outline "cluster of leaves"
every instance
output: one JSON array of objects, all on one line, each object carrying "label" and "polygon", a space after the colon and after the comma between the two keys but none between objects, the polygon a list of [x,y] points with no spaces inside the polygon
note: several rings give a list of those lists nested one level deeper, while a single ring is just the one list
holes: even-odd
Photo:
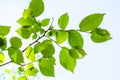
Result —
[{"label": "cluster of leaves", "polygon": [[[50,25],[50,18],[46,18],[42,20],[37,20],[36,17],[40,16],[44,11],[44,4],[42,0],[32,0],[30,3],[28,8],[24,10],[24,11],[21,18],[16,21],[22,26],[16,30],[20,37],[16,37],[16,36],[13,37],[9,40],[11,45],[10,47],[7,47],[7,42],[5,36],[9,33],[10,29],[10,27],[8,26],[0,26],[0,50],[1,48],[0,55],[0,64],[2,64],[2,66],[5,59],[4,55],[2,51],[7,50],[10,58],[13,63],[20,65],[20,66],[18,69],[26,75],[21,77],[17,80],[26,80],[27,78],[27,76],[34,76],[40,71],[43,75],[48,76],[54,76],[54,67],[56,63],[55,64],[55,59],[53,55],[55,54],[55,48],[53,44],[53,42],[55,43],[61,48],[59,56],[60,64],[66,69],[72,72],[74,72],[74,71],[76,64],[76,60],[78,59],[82,59],[86,54],[86,53],[83,48],[84,44],[84,40],[81,34],[81,32],[91,33],[90,34],[92,35],[90,37],[93,42],[98,43],[104,42],[110,39],[111,39],[110,34],[106,29],[103,29],[99,27],[102,21],[105,14],[97,13],[89,15],[82,20],[79,25],[79,30],[72,29],[68,30],[66,28],[69,22],[69,17],[68,13],[65,13],[61,15],[58,19],[58,25],[59,29],[54,29],[54,28],[53,24],[52,26],[53,20],[52,20]],[[25,39],[30,39],[28,38],[32,38],[34,41],[27,46],[24,50],[20,50],[20,49],[22,45],[22,40]],[[70,48],[66,47],[67,46],[62,46],[60,45],[64,42],[67,41],[70,46]],[[39,67],[39,70],[35,67],[34,62],[37,62]],[[38,60],[36,57],[37,54],[41,54],[41,56]],[[42,38],[44,39],[42,41],[41,38]],[[47,38],[43,38],[43,37],[45,37]],[[28,62],[26,60],[27,58]]]}]

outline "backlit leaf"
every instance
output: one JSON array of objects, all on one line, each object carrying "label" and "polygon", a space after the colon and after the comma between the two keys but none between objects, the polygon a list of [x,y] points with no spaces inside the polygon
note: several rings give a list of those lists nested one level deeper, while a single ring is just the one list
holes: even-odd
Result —
[{"label": "backlit leaf", "polygon": [[68,43],[69,43],[71,47],[78,47],[82,48],[84,43],[82,36],[80,33],[74,30],[70,30],[69,33],[68,39]]},{"label": "backlit leaf", "polygon": [[16,48],[20,48],[22,46],[22,42],[21,39],[20,39],[17,37],[13,37],[10,39],[10,43],[12,47]]},{"label": "backlit leaf", "polygon": [[101,23],[105,14],[102,14],[98,13],[96,14],[92,14],[87,16],[80,22],[79,26],[80,30],[84,32],[93,30],[98,27]]},{"label": "backlit leaf", "polygon": [[69,21],[69,17],[68,13],[64,13],[66,14],[61,15],[58,20],[58,24],[61,29],[65,29]]},{"label": "backlit leaf", "polygon": [[62,48],[61,52],[60,50],[60,57],[59,55],[60,59],[60,64],[66,69],[72,72],[74,72],[74,71],[76,64],[76,59],[71,57],[69,53],[69,50],[65,48]]},{"label": "backlit leaf", "polygon": [[38,61],[40,62],[38,63],[41,73],[46,76],[54,76],[54,66],[53,61],[52,61],[48,58],[42,58]]},{"label": "backlit leaf", "polygon": [[29,76],[36,76],[38,72],[38,71],[34,66],[33,64],[28,64],[26,70],[25,69],[25,74]]},{"label": "backlit leaf", "polygon": [[31,8],[32,14],[31,12],[32,16],[36,17],[42,14],[44,10],[44,4],[42,0],[32,0],[29,6],[30,10]]},{"label": "backlit leaf", "polygon": [[33,61],[35,61],[35,56],[34,49],[32,47],[28,46],[25,52],[26,57],[30,60]]},{"label": "backlit leaf", "polygon": [[33,33],[32,38],[33,40],[37,38],[37,34],[35,33]]},{"label": "backlit leaf", "polygon": [[10,31],[10,26],[1,26],[0,24],[0,35],[7,35]]},{"label": "backlit leaf", "polygon": [[48,25],[50,21],[50,20],[51,19],[47,18],[45,19],[44,19],[40,22],[41,26],[46,27],[44,26],[48,26]]},{"label": "backlit leaf", "polygon": [[16,80],[28,80],[26,76],[21,76],[23,77],[20,77]]},{"label": "backlit leaf", "polygon": [[2,64],[4,62],[5,58],[4,54],[1,52],[0,53],[0,64]]},{"label": "backlit leaf", "polygon": [[15,49],[11,47],[8,48],[8,53],[10,58],[12,61],[13,62],[17,64],[23,63],[24,61],[22,53],[19,49]]},{"label": "backlit leaf", "polygon": [[64,31],[56,31],[56,39],[58,44],[60,44],[64,42],[68,37],[68,32]]},{"label": "backlit leaf", "polygon": [[98,43],[107,41],[111,39],[110,33],[105,29],[98,28],[96,29],[91,33],[91,37],[92,41]]},{"label": "backlit leaf", "polygon": [[24,19],[28,18],[31,13],[31,9],[27,8],[29,9],[25,9],[22,16]]},{"label": "backlit leaf", "polygon": [[42,43],[38,43],[34,45],[34,53],[36,53],[40,52],[41,44]]}]

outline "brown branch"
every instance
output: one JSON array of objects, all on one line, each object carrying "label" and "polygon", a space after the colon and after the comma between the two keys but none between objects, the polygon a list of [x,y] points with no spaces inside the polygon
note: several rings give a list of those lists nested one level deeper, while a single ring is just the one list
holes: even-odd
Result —
[{"label": "brown branch", "polygon": [[[54,19],[52,17],[52,21],[49,28],[46,30],[42,36],[38,37],[38,39],[37,39],[33,42],[28,45],[30,46],[34,44],[40,40],[40,39],[44,37],[49,30],[51,30],[51,27],[53,23]],[[8,61],[10,62],[7,62],[1,65],[0,66],[1,67],[8,64],[12,63],[12,61]],[[22,53],[26,51],[24,50],[26,50],[28,46],[26,48],[22,50]],[[21,65],[24,66],[28,64],[23,64],[25,65]],[[36,61],[38,61],[37,59]]]}]

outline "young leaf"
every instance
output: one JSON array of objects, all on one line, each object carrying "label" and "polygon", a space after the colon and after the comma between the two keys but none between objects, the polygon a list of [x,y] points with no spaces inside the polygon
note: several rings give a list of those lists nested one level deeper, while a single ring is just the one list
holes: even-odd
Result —
[{"label": "young leaf", "polygon": [[110,33],[105,29],[98,28],[96,29],[91,33],[91,37],[92,41],[98,43],[107,41],[111,39]]},{"label": "young leaf", "polygon": [[38,72],[38,71],[34,66],[33,64],[28,64],[26,70],[25,69],[25,74],[29,76],[36,76]]},{"label": "young leaf", "polygon": [[34,49],[32,47],[28,46],[26,50],[25,54],[28,59],[32,61],[35,61],[35,56]]},{"label": "young leaf", "polygon": [[17,64],[23,63],[24,61],[22,53],[19,49],[15,49],[11,47],[8,48],[8,53],[10,58],[12,61],[13,62]]},{"label": "young leaf", "polygon": [[37,38],[37,34],[35,33],[33,33],[32,38],[33,40]]},{"label": "young leaf", "polygon": [[84,50],[82,49],[75,49],[73,48],[69,50],[70,56],[77,59],[82,59],[86,54]]},{"label": "young leaf", "polygon": [[80,22],[79,26],[80,30],[84,32],[89,31],[91,31],[98,27],[101,23],[105,14],[101,14],[97,13],[98,14],[92,14],[86,17]]},{"label": "young leaf", "polygon": [[13,37],[10,39],[10,43],[12,47],[16,48],[20,48],[22,46],[22,42],[21,39],[20,39],[17,37]]},{"label": "young leaf", "polygon": [[23,13],[22,17],[25,19],[29,17],[31,13],[31,9],[29,8],[27,9],[25,9]]},{"label": "young leaf", "polygon": [[28,80],[26,76],[21,76],[23,77],[20,77],[16,80]]},{"label": "young leaf", "polygon": [[69,50],[65,48],[62,48],[61,52],[60,50],[60,57],[59,55],[60,59],[60,64],[66,69],[72,72],[74,72],[74,69],[76,65],[76,59],[71,57],[69,53]]},{"label": "young leaf", "polygon": [[4,35],[3,36],[8,34],[10,31],[10,26],[1,26],[0,24],[0,35]]},{"label": "young leaf", "polygon": [[4,62],[5,58],[4,54],[1,52],[0,53],[0,64],[2,64]]},{"label": "young leaf", "polygon": [[64,31],[56,31],[56,39],[58,44],[60,44],[64,42],[68,37],[68,32]]},{"label": "young leaf", "polygon": [[68,43],[69,43],[71,47],[78,47],[82,48],[84,43],[82,36],[80,33],[74,30],[70,30],[69,33],[68,39]]},{"label": "young leaf", "polygon": [[48,25],[50,21],[50,20],[51,19],[48,18],[44,19],[40,22],[41,26],[45,27],[48,26]]},{"label": "young leaf", "polygon": [[38,61],[40,62],[38,63],[41,73],[46,76],[54,76],[54,66],[53,61],[48,58],[42,58]]},{"label": "young leaf", "polygon": [[31,8],[32,14],[31,12],[32,16],[36,17],[42,14],[44,10],[44,4],[42,0],[32,0],[29,6],[30,10]]},{"label": "young leaf", "polygon": [[69,21],[69,17],[68,13],[64,13],[66,14],[61,15],[58,20],[58,24],[61,29],[65,29]]}]

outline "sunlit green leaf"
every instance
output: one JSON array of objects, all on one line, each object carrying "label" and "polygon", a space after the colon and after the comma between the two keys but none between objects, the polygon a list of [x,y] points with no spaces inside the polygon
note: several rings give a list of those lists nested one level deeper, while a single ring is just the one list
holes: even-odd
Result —
[{"label": "sunlit green leaf", "polygon": [[0,35],[7,35],[10,31],[10,26],[1,26],[0,24]]},{"label": "sunlit green leaf", "polygon": [[107,41],[111,39],[110,33],[105,29],[98,28],[96,29],[91,33],[91,37],[92,41],[98,43]]},{"label": "sunlit green leaf", "polygon": [[60,44],[64,42],[68,37],[68,32],[64,31],[56,31],[56,39],[58,44]]},{"label": "sunlit green leaf", "polygon": [[17,37],[13,37],[10,39],[10,43],[12,47],[16,48],[20,48],[22,46],[22,42],[21,39],[20,39]]},{"label": "sunlit green leaf", "polygon": [[53,61],[48,58],[42,58],[38,61],[40,62],[38,63],[41,73],[46,76],[54,76],[54,66]]},{"label": "sunlit green leaf", "polygon": [[50,19],[48,18],[43,19],[40,23],[41,25],[41,26],[45,27],[46,25],[47,27],[50,21]]},{"label": "sunlit green leaf", "polygon": [[65,48],[63,48],[60,52],[60,57],[59,55],[60,59],[60,64],[66,69],[72,72],[74,72],[74,71],[76,64],[76,59],[71,57],[69,53],[69,50]]},{"label": "sunlit green leaf", "polygon": [[18,68],[19,73],[20,72],[24,72],[24,67],[22,66]]},{"label": "sunlit green leaf", "polygon": [[20,77],[16,80],[28,80],[26,76],[21,76],[23,77]]},{"label": "sunlit green leaf", "polygon": [[1,35],[0,36],[0,48],[1,50],[5,50],[7,46],[7,42],[5,37]]},{"label": "sunlit green leaf", "polygon": [[23,38],[28,39],[32,33],[32,29],[28,27],[29,28],[21,27],[17,29],[19,30],[15,31]]},{"label": "sunlit green leaf", "polygon": [[68,44],[69,42],[70,46],[74,47],[78,47],[82,48],[84,43],[82,36],[80,33],[74,30],[70,30],[69,33],[68,40]]},{"label": "sunlit green leaf", "polygon": [[69,50],[70,56],[77,59],[82,59],[86,54],[84,50],[82,49],[75,49],[73,48]]},{"label": "sunlit green leaf", "polygon": [[80,22],[79,26],[81,31],[85,31],[84,32],[93,30],[98,27],[101,23],[105,14],[95,13],[97,14],[92,14],[87,16]]},{"label": "sunlit green leaf", "polygon": [[27,9],[25,9],[23,13],[22,17],[25,19],[29,17],[31,13],[31,9],[29,8]]},{"label": "sunlit green leaf", "polygon": [[22,53],[19,49],[15,49],[11,47],[8,48],[8,53],[10,58],[12,61],[13,62],[17,64],[23,63],[24,61]]},{"label": "sunlit green leaf", "polygon": [[0,64],[2,64],[4,62],[5,58],[4,54],[1,52],[0,53]]},{"label": "sunlit green leaf", "polygon": [[42,29],[41,26],[35,23],[32,28],[33,30],[33,32],[38,32]]},{"label": "sunlit green leaf", "polygon": [[28,64],[26,70],[25,69],[25,74],[29,76],[36,76],[36,75],[38,72],[39,71],[35,68],[33,64]]},{"label": "sunlit green leaf", "polygon": [[42,14],[44,10],[44,4],[42,0],[32,0],[30,3],[29,8],[30,8],[32,12],[32,16],[36,17]]},{"label": "sunlit green leaf", "polygon": [[33,61],[35,61],[35,56],[34,49],[32,47],[28,46],[25,52],[26,57],[30,60]]},{"label": "sunlit green leaf", "polygon": [[68,24],[69,20],[69,16],[68,13],[64,13],[66,14],[61,15],[58,20],[58,24],[61,29],[65,29]]},{"label": "sunlit green leaf", "polygon": [[40,52],[41,44],[42,43],[38,43],[34,45],[34,53],[36,53]]},{"label": "sunlit green leaf", "polygon": [[17,20],[18,23],[23,26],[32,26],[35,22],[34,18],[30,16],[26,17],[28,18],[23,18],[23,17]]}]

